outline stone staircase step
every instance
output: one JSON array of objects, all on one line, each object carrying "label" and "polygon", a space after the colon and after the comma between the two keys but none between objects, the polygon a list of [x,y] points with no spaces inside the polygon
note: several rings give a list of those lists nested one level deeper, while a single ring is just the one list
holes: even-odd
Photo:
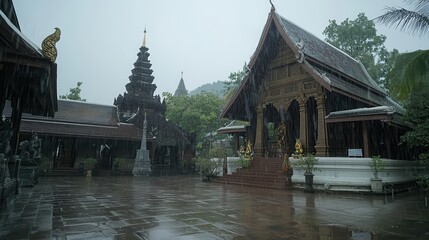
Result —
[{"label": "stone staircase step", "polygon": [[283,160],[279,158],[267,158],[255,157],[252,161],[251,167],[244,169],[239,169],[238,171],[231,174],[216,178],[214,180],[215,183],[229,184],[245,186],[266,188],[275,189],[285,189],[291,186],[290,182],[288,181],[288,177],[282,170],[282,166]]}]

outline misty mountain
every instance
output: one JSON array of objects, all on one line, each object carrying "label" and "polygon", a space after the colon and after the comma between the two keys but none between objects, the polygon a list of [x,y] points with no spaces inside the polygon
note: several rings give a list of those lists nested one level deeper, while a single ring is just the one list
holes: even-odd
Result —
[{"label": "misty mountain", "polygon": [[191,95],[196,95],[205,92],[210,92],[218,96],[223,98],[225,93],[225,82],[223,81],[218,81],[216,82],[205,84],[193,90],[188,93],[191,97]]}]

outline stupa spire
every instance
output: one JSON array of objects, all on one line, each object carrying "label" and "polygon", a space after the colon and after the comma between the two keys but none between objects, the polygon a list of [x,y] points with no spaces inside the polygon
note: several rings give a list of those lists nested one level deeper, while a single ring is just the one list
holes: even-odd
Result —
[{"label": "stupa spire", "polygon": [[181,78],[179,82],[179,84],[175,92],[174,96],[183,96],[188,94],[188,91],[186,89],[183,78],[183,70],[181,73]]},{"label": "stupa spire", "polygon": [[143,40],[142,47],[146,47],[146,28],[145,26],[144,32],[144,36]]}]

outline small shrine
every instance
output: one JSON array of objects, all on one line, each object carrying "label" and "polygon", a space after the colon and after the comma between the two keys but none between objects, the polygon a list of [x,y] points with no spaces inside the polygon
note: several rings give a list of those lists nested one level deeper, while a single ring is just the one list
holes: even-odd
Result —
[{"label": "small shrine", "polygon": [[150,176],[151,174],[151,165],[150,161],[149,152],[147,149],[147,135],[146,137],[147,128],[146,113],[145,116],[143,127],[142,139],[141,144],[141,148],[137,151],[137,155],[134,162],[134,167],[132,172],[134,176]]}]

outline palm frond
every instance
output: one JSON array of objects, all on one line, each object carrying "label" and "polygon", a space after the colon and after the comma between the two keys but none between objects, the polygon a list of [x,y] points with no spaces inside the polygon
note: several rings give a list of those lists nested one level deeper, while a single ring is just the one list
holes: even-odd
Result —
[{"label": "palm frond", "polygon": [[395,98],[401,101],[404,101],[408,99],[411,92],[417,88],[429,84],[429,50],[417,50],[417,51],[405,53],[401,54],[396,58],[395,63],[389,75],[390,82],[389,83],[389,87],[391,94],[393,94]]},{"label": "palm frond", "polygon": [[429,33],[429,16],[427,13],[428,8],[426,4],[422,9],[426,10],[417,12],[407,10],[403,8],[390,7],[386,8],[387,12],[379,17],[375,18],[375,20],[384,24],[387,26],[395,26],[397,29],[398,27],[403,31],[409,31],[412,35],[416,35],[423,36]]},{"label": "palm frond", "polygon": [[415,9],[422,9],[428,6],[429,6],[429,0],[408,0],[404,1],[409,3],[408,4],[411,6],[414,6]]}]

